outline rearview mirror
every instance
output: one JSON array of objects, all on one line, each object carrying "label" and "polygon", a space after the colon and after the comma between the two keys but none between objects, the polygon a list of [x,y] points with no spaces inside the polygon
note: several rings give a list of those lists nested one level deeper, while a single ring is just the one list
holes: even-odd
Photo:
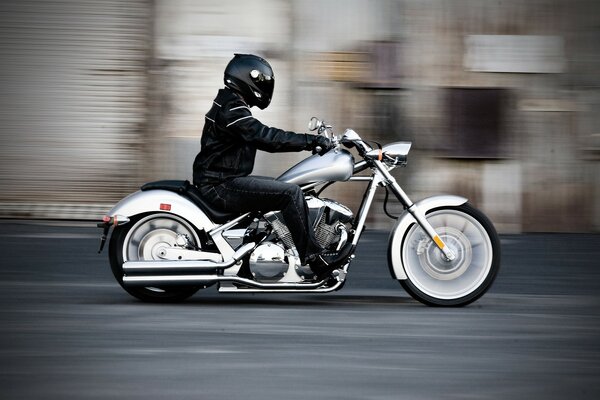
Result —
[{"label": "rearview mirror", "polygon": [[312,117],[309,122],[308,124],[308,128],[310,131],[314,131],[322,127],[324,123],[317,118],[316,117]]}]

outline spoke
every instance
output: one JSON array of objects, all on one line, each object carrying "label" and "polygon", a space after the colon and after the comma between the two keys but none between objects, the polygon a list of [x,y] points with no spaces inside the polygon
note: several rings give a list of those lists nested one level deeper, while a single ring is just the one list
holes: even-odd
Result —
[{"label": "spoke", "polygon": [[476,248],[484,244],[484,242],[483,241],[479,241],[477,242],[471,242],[471,249]]},{"label": "spoke", "polygon": [[443,222],[443,227],[447,227],[449,224],[448,219],[448,215],[446,215],[448,214],[444,215]]},{"label": "spoke", "polygon": [[458,229],[463,233],[465,233],[469,225],[469,221],[466,219],[464,219],[464,222],[462,228]]},{"label": "spoke", "polygon": [[444,220],[439,222],[441,222],[441,223],[436,229],[435,227],[436,232],[440,235],[445,235],[447,234],[448,222],[448,218],[446,217],[442,219]]}]

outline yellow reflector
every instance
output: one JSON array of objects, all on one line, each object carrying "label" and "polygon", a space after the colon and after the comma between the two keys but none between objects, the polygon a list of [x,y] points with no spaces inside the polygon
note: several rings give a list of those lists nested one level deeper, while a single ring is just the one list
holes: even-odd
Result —
[{"label": "yellow reflector", "polygon": [[438,247],[441,249],[443,249],[445,246],[440,237],[436,235],[433,239]]}]

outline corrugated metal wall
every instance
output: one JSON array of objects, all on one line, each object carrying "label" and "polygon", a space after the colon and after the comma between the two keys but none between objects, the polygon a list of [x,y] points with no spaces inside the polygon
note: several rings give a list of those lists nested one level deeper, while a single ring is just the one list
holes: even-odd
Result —
[{"label": "corrugated metal wall", "polygon": [[151,0],[45,0],[5,0],[0,3],[0,123],[0,201],[4,214],[16,214],[11,205],[26,209],[28,204],[73,204],[112,203],[121,194],[127,193],[138,184],[146,120],[147,62],[149,58],[151,23]]}]

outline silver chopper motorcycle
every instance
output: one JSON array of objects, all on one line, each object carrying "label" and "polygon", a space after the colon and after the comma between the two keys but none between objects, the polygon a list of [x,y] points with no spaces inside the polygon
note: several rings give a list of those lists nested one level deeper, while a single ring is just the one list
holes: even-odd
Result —
[{"label": "silver chopper motorcycle", "polygon": [[[290,233],[280,212],[234,214],[212,208],[201,196],[197,188],[186,181],[161,181],[148,183],[113,207],[98,226],[104,228],[99,253],[103,248],[109,232],[113,227],[109,242],[109,258],[112,271],[119,284],[131,295],[144,301],[161,302],[183,301],[201,289],[217,284],[219,292],[331,292],[343,287],[376,192],[381,186],[393,194],[406,210],[398,218],[389,236],[388,259],[390,273],[414,299],[431,306],[462,306],[477,300],[490,288],[500,268],[500,242],[494,226],[484,214],[469,204],[466,198],[450,195],[433,196],[413,203],[389,171],[406,165],[411,142],[396,142],[374,149],[354,131],[348,128],[341,137],[334,135],[331,127],[313,116],[308,129],[330,137],[336,146],[322,155],[312,155],[291,168],[277,179],[299,185],[304,190],[309,210],[309,217],[320,245],[329,250],[351,249],[339,267],[326,277],[317,277],[308,265],[302,265]],[[321,192],[334,182],[367,181],[368,185],[356,215],[347,207],[333,200],[320,197]],[[344,147],[355,149],[360,157],[359,161]]]}]

